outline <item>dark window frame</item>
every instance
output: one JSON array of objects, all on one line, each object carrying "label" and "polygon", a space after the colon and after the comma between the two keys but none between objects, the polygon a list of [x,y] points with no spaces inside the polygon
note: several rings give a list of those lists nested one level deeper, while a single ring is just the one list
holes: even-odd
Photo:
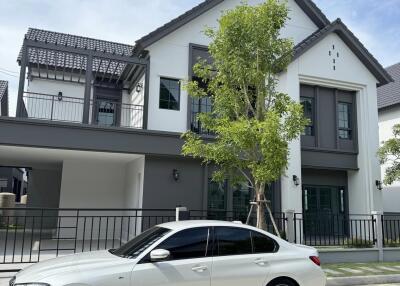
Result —
[{"label": "dark window frame", "polygon": [[[315,118],[316,114],[316,103],[315,98],[306,96],[300,96],[300,103],[303,107],[304,109],[303,100],[305,100],[311,102],[311,106],[312,108],[311,113],[311,117],[306,117],[308,120],[309,118],[311,122],[305,126],[305,128],[302,135],[305,136],[315,136],[316,122]],[[311,130],[311,132],[306,132],[306,130]],[[305,116],[305,110],[303,110]]]},{"label": "dark window frame", "polygon": [[[174,78],[164,77],[160,77],[159,92],[159,109],[174,111],[180,111],[181,107],[181,83],[180,79]],[[163,90],[162,83],[163,81],[167,81],[177,83],[178,87],[177,89],[178,93],[177,107],[175,109],[173,106],[171,98],[172,96],[171,92],[168,90],[169,95],[168,96],[168,100],[164,99],[162,99],[162,88]],[[162,106],[162,102],[166,103],[167,105],[166,107]]]},{"label": "dark window frame", "polygon": [[[338,138],[341,140],[345,140],[352,141],[353,139],[353,111],[353,103],[352,103],[340,101],[337,104],[337,110]],[[340,116],[341,112],[345,112],[346,111],[341,111],[340,106],[347,106],[347,120],[341,120]],[[347,123],[348,127],[341,127],[340,124],[341,121],[347,121]],[[347,133],[347,138],[341,136],[341,131]]]}]

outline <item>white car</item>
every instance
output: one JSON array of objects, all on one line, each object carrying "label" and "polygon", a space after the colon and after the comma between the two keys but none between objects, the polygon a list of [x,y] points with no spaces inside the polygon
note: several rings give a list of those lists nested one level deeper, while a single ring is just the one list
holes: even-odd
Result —
[{"label": "white car", "polygon": [[326,277],[319,265],[318,252],[312,247],[294,245],[256,228],[236,223],[212,221],[183,221],[162,224],[148,230],[124,245],[120,249],[76,254],[38,263],[21,271],[10,281],[10,285],[39,286],[175,286],[311,286],[325,286]]}]

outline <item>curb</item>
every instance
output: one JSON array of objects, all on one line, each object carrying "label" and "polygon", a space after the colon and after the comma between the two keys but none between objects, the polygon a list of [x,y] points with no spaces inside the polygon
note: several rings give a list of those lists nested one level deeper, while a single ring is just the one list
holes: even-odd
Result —
[{"label": "curb", "polygon": [[400,274],[394,274],[392,275],[385,275],[363,276],[344,277],[336,278],[329,278],[328,277],[326,286],[345,286],[366,285],[381,284],[400,283]]}]

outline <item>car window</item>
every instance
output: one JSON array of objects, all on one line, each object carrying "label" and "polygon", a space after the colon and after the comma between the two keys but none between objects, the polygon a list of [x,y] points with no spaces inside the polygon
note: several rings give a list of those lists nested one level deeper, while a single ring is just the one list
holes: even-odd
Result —
[{"label": "car window", "polygon": [[153,227],[137,236],[132,240],[128,242],[122,246],[118,249],[112,250],[110,252],[115,255],[122,257],[136,258],[139,255],[150,246],[172,230],[160,227]]},{"label": "car window", "polygon": [[261,233],[255,231],[251,231],[251,233],[253,244],[253,252],[256,253],[272,253],[277,251],[278,249],[278,244],[271,238]]},{"label": "car window", "polygon": [[214,255],[218,256],[237,255],[252,254],[252,244],[250,230],[240,228],[226,227],[215,227],[216,243],[216,247]]},{"label": "car window", "polygon": [[201,228],[194,228],[181,231],[175,234],[168,238],[155,248],[158,249],[164,249],[170,251],[170,260],[176,260],[197,258],[206,257],[211,255],[208,250],[209,227],[203,227]]}]

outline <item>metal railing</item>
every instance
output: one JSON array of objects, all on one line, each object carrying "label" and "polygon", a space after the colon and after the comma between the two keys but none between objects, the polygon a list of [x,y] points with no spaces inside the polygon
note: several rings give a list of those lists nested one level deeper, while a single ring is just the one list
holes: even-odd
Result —
[{"label": "metal railing", "polygon": [[[116,248],[135,237],[143,231],[155,225],[176,220],[176,209],[66,209],[34,208],[0,208],[0,264],[31,263],[67,254]],[[327,214],[323,215],[294,213],[273,213],[274,218],[282,237],[292,242],[313,246],[324,247],[367,248],[377,247],[378,243],[382,239],[385,247],[400,247],[400,214],[394,214],[382,215],[379,221],[375,215],[337,215]],[[198,210],[189,210],[179,215],[180,219],[194,220],[205,219],[246,222],[248,214],[247,210],[240,211]],[[275,233],[269,215],[266,214],[268,232]],[[250,224],[255,225],[256,219],[253,214],[250,218]]]},{"label": "metal railing", "polygon": [[[248,210],[231,211],[217,210],[189,210],[189,219],[198,219],[202,220],[205,219],[212,220],[235,221],[239,221],[243,223],[246,223],[249,214]],[[275,212],[274,211],[273,216],[281,235],[285,238],[285,234],[287,219],[285,213]],[[272,233],[275,233],[270,217],[268,213],[265,214],[267,225],[267,230]],[[249,224],[254,226],[256,223],[256,216],[254,211],[250,218]]]},{"label": "metal railing", "polygon": [[162,223],[176,220],[176,210],[154,209],[49,209],[27,208],[1,208],[0,213],[0,264],[25,263],[31,263],[73,253],[117,248],[150,227]]},{"label": "metal railing", "polygon": [[382,234],[383,246],[386,247],[400,247],[400,213],[396,213],[398,214],[386,214],[382,215],[381,220],[382,218]]},{"label": "metal railing", "polygon": [[352,248],[373,248],[376,242],[376,220],[373,215],[364,215],[328,214],[308,214],[296,213],[294,216],[294,225],[295,243],[305,244],[312,246],[336,246]]},{"label": "metal railing", "polygon": [[[83,98],[65,96],[61,94],[56,95],[30,92],[25,92],[23,96],[23,110],[18,116],[29,118],[52,121],[76,123],[82,123],[84,111],[85,102]],[[111,127],[120,127],[138,129],[143,129],[144,105],[126,104],[115,101],[98,99],[90,102],[90,124]]]}]

